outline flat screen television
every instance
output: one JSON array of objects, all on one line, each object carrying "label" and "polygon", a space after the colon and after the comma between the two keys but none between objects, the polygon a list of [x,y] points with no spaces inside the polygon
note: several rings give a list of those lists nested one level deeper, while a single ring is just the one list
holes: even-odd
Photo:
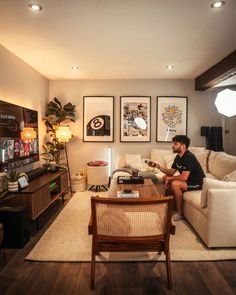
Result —
[{"label": "flat screen television", "polygon": [[[0,100],[0,169],[3,170],[9,168],[10,166],[19,167],[39,160],[38,130],[38,112],[36,111]],[[38,136],[34,139],[21,140],[21,131],[26,127],[32,127]]]}]

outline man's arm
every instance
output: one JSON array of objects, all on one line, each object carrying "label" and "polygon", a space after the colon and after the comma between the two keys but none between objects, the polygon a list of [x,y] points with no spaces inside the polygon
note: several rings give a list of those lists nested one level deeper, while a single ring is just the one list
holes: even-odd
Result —
[{"label": "man's arm", "polygon": [[167,176],[166,179],[170,182],[174,181],[172,180],[176,180],[185,181],[186,182],[190,174],[190,171],[181,171],[183,172],[179,175],[175,176]]},{"label": "man's arm", "polygon": [[169,176],[173,176],[175,174],[176,170],[177,169],[171,168],[170,169],[168,168],[163,167],[159,164],[157,163],[155,164],[158,169],[162,172],[168,175]]}]

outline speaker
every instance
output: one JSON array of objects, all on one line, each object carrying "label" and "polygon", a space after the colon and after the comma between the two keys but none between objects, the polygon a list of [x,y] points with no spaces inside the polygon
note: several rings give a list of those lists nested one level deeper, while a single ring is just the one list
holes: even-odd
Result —
[{"label": "speaker", "polygon": [[22,206],[15,206],[13,207],[6,207],[0,208],[0,223],[3,223],[4,231],[3,243],[2,247],[5,248],[22,248],[26,245],[30,238],[30,223],[27,215],[27,211],[26,207]]},{"label": "speaker", "polygon": [[27,173],[28,177],[28,181],[32,181],[32,180],[37,178],[42,175],[46,174],[48,170],[47,171],[47,167],[41,167],[37,168],[28,172]]}]

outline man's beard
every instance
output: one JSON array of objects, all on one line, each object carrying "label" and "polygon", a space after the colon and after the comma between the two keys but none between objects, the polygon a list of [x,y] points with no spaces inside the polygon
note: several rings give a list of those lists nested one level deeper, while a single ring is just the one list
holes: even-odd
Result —
[{"label": "man's beard", "polygon": [[180,153],[181,152],[181,148],[176,148],[178,149],[173,149],[173,153]]}]

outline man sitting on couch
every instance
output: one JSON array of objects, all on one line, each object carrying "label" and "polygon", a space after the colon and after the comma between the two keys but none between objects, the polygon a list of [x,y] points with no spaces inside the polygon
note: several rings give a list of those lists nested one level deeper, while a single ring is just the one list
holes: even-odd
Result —
[{"label": "man sitting on couch", "polygon": [[[176,212],[173,217],[174,220],[179,220],[183,218],[183,211],[182,207],[183,193],[188,190],[201,190],[203,183],[203,179],[205,175],[200,164],[194,155],[194,154],[189,151],[188,148],[190,144],[190,140],[187,136],[183,135],[177,135],[171,139],[173,142],[172,147],[173,153],[177,154],[172,165],[170,169],[160,166],[160,164],[155,164],[156,167],[161,171],[167,175],[163,175],[163,181],[165,189],[170,189],[174,197],[175,201]],[[180,174],[176,176],[174,175],[177,170]]]}]

